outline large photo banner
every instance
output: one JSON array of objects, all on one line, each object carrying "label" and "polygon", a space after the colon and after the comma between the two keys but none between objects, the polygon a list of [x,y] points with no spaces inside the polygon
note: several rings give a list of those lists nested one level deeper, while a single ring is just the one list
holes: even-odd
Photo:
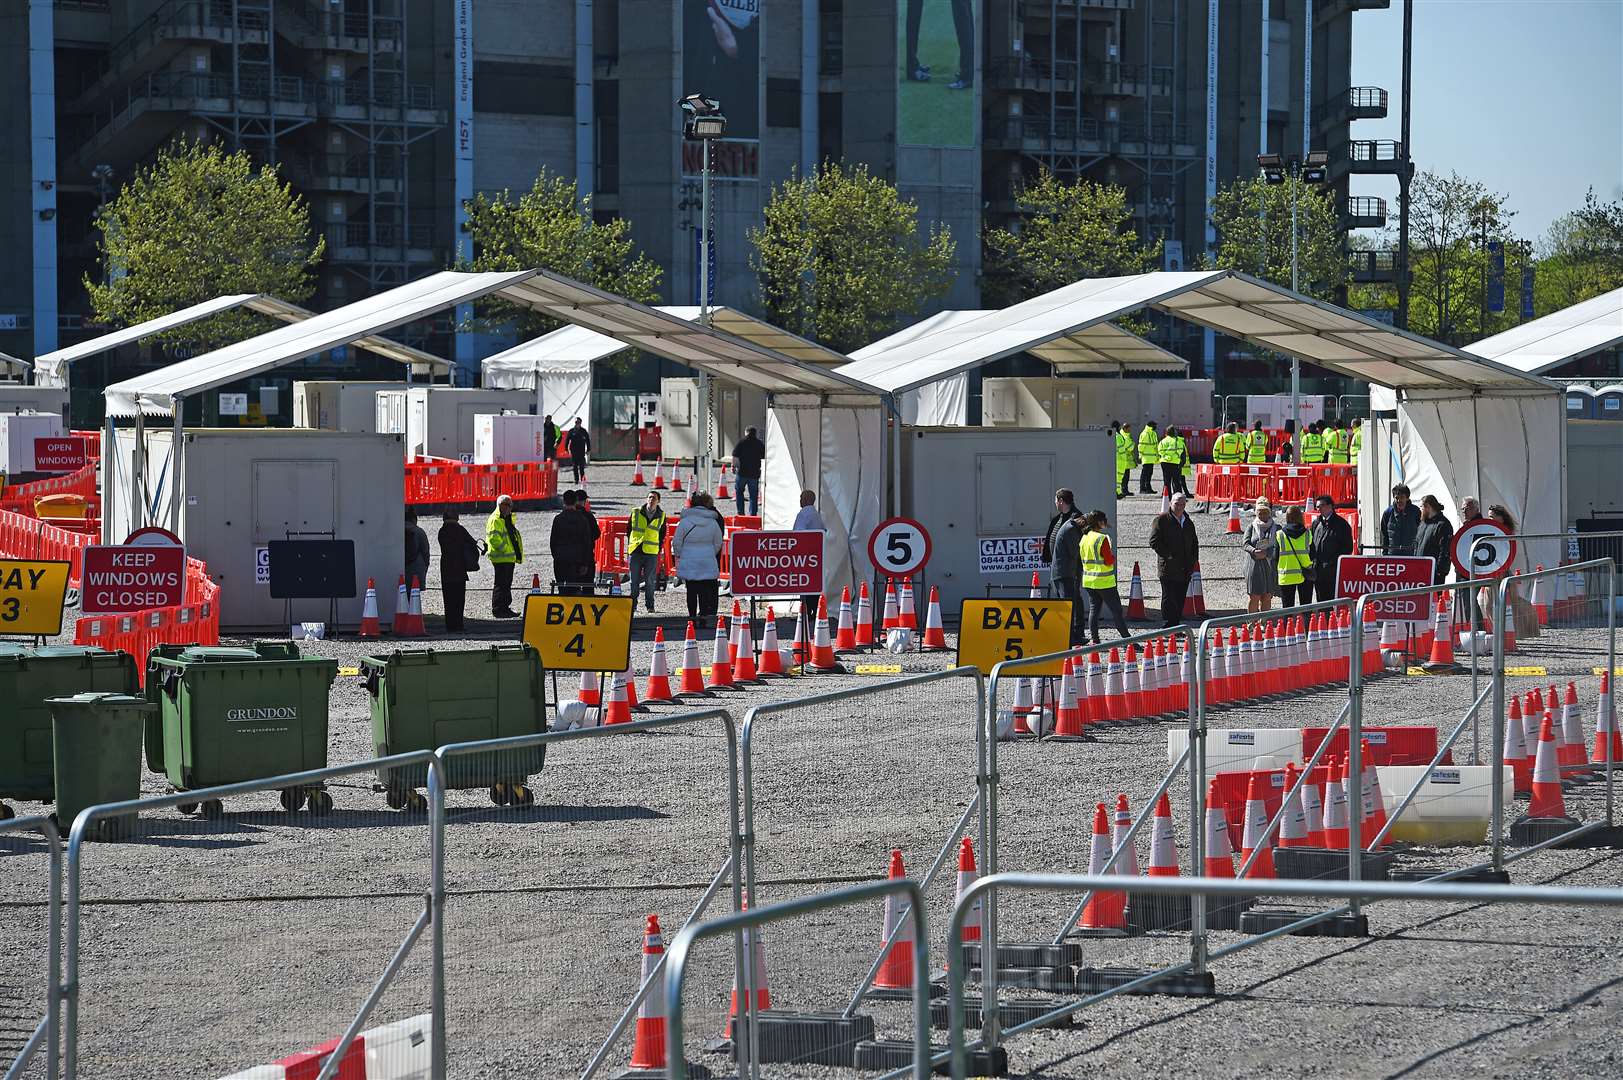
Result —
[{"label": "large photo banner", "polygon": [[938,147],[972,147],[975,142],[977,105],[975,67],[977,33],[975,0],[896,0],[899,68],[897,139],[899,144]]},{"label": "large photo banner", "polygon": [[[727,121],[726,136],[712,144],[712,176],[717,179],[756,179],[759,174],[759,144],[762,100],[761,35],[761,10],[764,0],[683,0],[683,95],[699,93],[718,101]],[[698,176],[702,170],[702,150],[696,141],[683,143],[683,175]]]}]

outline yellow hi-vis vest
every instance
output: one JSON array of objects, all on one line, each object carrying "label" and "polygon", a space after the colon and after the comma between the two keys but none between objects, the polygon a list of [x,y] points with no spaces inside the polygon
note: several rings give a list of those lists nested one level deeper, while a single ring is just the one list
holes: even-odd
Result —
[{"label": "yellow hi-vis vest", "polygon": [[1276,544],[1278,553],[1277,570],[1277,583],[1282,586],[1302,584],[1306,579],[1306,571],[1310,564],[1309,553],[1309,533],[1305,532],[1299,537],[1294,539],[1282,528],[1276,535]]},{"label": "yellow hi-vis vest", "polygon": [[1180,447],[1180,439],[1170,435],[1161,439],[1158,446],[1159,463],[1164,464],[1181,464]]},{"label": "yellow hi-vis vest", "polygon": [[1301,459],[1303,463],[1323,463],[1325,459],[1324,436],[1311,432],[1301,434]]},{"label": "yellow hi-vis vest", "polygon": [[1363,426],[1352,429],[1349,447],[1350,463],[1355,463],[1361,452],[1363,440]]},{"label": "yellow hi-vis vest", "polygon": [[1328,461],[1332,464],[1348,464],[1348,457],[1349,437],[1347,431],[1340,429],[1331,429],[1326,438],[1328,449]]},{"label": "yellow hi-vis vest", "polygon": [[1213,454],[1214,462],[1220,464],[1236,464],[1242,460],[1244,445],[1242,436],[1237,432],[1229,432],[1225,431],[1219,436],[1214,445]]},{"label": "yellow hi-vis vest", "polygon": [[1146,426],[1141,429],[1138,439],[1138,451],[1140,463],[1150,465],[1158,464],[1158,446],[1159,440],[1153,428]]},{"label": "yellow hi-vis vest", "polygon": [[1117,475],[1134,465],[1134,442],[1132,436],[1124,431],[1119,430],[1115,435],[1115,467]]},{"label": "yellow hi-vis vest", "polygon": [[649,517],[644,506],[638,506],[630,516],[628,530],[628,553],[656,554],[660,551],[666,520],[666,516],[662,510],[653,518]]},{"label": "yellow hi-vis vest", "polygon": [[486,522],[487,559],[493,564],[516,564],[523,559],[522,538],[515,546],[513,534],[509,533],[506,521],[498,509],[492,511]]},{"label": "yellow hi-vis vest", "polygon": [[1082,586],[1088,589],[1115,589],[1117,584],[1115,567],[1104,562],[1103,549],[1108,539],[1107,535],[1101,531],[1093,530],[1082,535],[1079,546],[1082,569]]},{"label": "yellow hi-vis vest", "polygon": [[1266,463],[1267,458],[1268,436],[1266,431],[1253,429],[1247,436],[1247,464],[1254,464]]}]

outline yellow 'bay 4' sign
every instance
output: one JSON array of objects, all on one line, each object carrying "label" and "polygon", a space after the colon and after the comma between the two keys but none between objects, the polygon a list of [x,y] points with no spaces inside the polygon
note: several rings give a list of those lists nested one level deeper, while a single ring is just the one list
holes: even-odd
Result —
[{"label": "yellow 'bay 4' sign", "polygon": [[[1069,648],[1073,600],[965,599],[960,608],[957,664],[972,666],[989,675],[993,666],[1001,662],[1062,652]],[[1058,675],[1063,674],[1063,659],[1022,667],[1013,673],[1021,676]]]},{"label": "yellow 'bay 4' sign", "polygon": [[537,650],[544,670],[620,672],[628,668],[632,617],[635,601],[633,597],[532,594],[525,599],[522,640]]}]

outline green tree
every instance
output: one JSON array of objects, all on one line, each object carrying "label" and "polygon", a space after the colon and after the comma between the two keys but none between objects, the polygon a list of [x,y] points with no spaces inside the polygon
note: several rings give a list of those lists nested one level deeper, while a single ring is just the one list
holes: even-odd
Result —
[{"label": "green tree", "polygon": [[1085,278],[1133,275],[1156,268],[1161,254],[1161,241],[1146,245],[1135,232],[1124,188],[1083,179],[1068,184],[1045,170],[1017,195],[1022,218],[1014,228],[990,228],[983,235],[984,297],[989,306],[1008,306]]},{"label": "green tree", "polygon": [[1536,309],[1541,316],[1623,286],[1623,198],[1602,203],[1591,188],[1587,193],[1583,207],[1563,215],[1552,223],[1537,247],[1539,257],[1535,290]]},{"label": "green tree", "polygon": [[751,262],[769,318],[778,325],[844,353],[870,342],[894,326],[899,317],[916,314],[924,303],[948,289],[955,244],[948,228],[940,224],[921,234],[916,204],[899,198],[895,186],[869,173],[866,167],[826,162],[811,176],[794,175],[774,189],[764,209],[762,227],[750,230]]},{"label": "green tree", "polygon": [[[225,293],[268,293],[291,302],[302,302],[314,292],[313,269],[324,253],[324,239],[312,234],[307,206],[278,175],[273,166],[256,167],[246,152],[226,153],[219,145],[180,141],[163,150],[151,166],[141,169],[99,213],[96,224],[108,280],[83,279],[98,320],[128,326]],[[156,337],[172,344],[211,349],[274,326],[266,317],[241,310],[221,314]]]},{"label": "green tree", "polygon": [[1331,191],[1290,176],[1281,184],[1269,184],[1259,176],[1235,181],[1219,190],[1212,203],[1212,215],[1219,242],[1210,263],[1216,268],[1237,270],[1290,288],[1292,281],[1292,200],[1296,198],[1298,292],[1321,299],[1334,299],[1348,280],[1348,268]]},{"label": "green tree", "polygon": [[[494,195],[480,194],[465,204],[476,254],[469,268],[476,271],[508,271],[536,268],[549,270],[635,301],[651,303],[658,299],[662,269],[635,246],[628,222],[618,217],[604,224],[594,221],[590,197],[580,197],[574,180],[542,170],[529,190],[515,198],[506,190]],[[527,337],[555,329],[562,324],[521,305],[494,301],[480,305],[483,322],[518,327]]]}]

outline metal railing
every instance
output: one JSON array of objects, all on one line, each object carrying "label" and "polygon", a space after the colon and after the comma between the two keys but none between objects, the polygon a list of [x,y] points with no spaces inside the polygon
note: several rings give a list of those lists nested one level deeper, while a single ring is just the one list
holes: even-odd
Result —
[{"label": "metal railing", "polygon": [[1403,147],[1401,142],[1394,140],[1350,140],[1347,145],[1348,160],[1355,162],[1397,162],[1403,157]]},{"label": "metal railing", "polygon": [[[43,1047],[45,1075],[54,1080],[59,1074],[61,1055],[61,1005],[65,988],[62,979],[62,905],[63,851],[57,827],[53,819],[44,815],[0,820],[0,835],[13,834],[20,836],[38,834],[45,842],[49,878],[45,891],[46,944],[43,1015],[31,1031],[4,1074],[4,1080],[20,1080]],[[12,930],[9,946],[17,956],[22,945]],[[23,987],[13,988],[19,1000],[23,997]]]}]

